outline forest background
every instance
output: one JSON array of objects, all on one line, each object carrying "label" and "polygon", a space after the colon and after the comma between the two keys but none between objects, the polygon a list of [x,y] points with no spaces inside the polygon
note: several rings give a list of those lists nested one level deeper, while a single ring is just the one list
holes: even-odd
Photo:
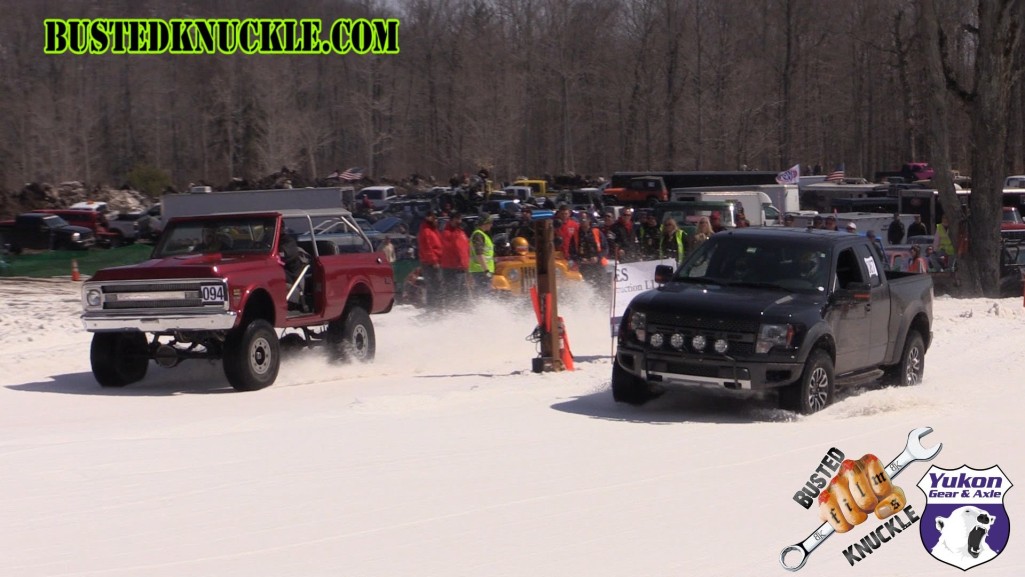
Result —
[{"label": "forest background", "polygon": [[[151,194],[197,181],[223,183],[234,177],[254,179],[285,167],[314,178],[352,166],[363,167],[369,178],[401,180],[417,174],[440,181],[487,166],[496,180],[570,173],[604,177],[618,170],[782,170],[796,163],[829,171],[842,162],[849,176],[869,176],[908,161],[931,161],[944,175],[950,167],[972,177],[993,198],[1004,175],[1025,172],[1025,89],[1022,84],[1024,0],[861,0],[465,0],[341,1],[214,0],[2,1],[0,38],[0,187],[14,191],[28,182],[128,183]],[[44,55],[44,18],[140,18],[356,18],[399,18],[399,55]],[[999,209],[980,205],[986,221],[997,219]]]}]

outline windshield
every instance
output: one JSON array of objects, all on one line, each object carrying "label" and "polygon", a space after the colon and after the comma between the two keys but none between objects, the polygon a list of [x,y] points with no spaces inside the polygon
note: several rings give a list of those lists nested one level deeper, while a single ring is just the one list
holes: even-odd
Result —
[{"label": "windshield", "polygon": [[42,219],[45,225],[50,228],[60,228],[70,226],[68,222],[60,216],[54,215],[49,215]]},{"label": "windshield", "polygon": [[824,246],[796,243],[789,239],[774,241],[761,238],[714,235],[710,240],[702,244],[692,256],[686,260],[674,276],[674,280],[680,282],[718,284],[729,286],[752,286],[778,289],[795,292],[818,293],[826,291],[831,257]]},{"label": "windshield", "polygon": [[172,223],[165,231],[154,251],[154,258],[185,255],[220,253],[269,253],[273,245],[276,223],[275,217],[228,217],[219,219],[190,220]]}]

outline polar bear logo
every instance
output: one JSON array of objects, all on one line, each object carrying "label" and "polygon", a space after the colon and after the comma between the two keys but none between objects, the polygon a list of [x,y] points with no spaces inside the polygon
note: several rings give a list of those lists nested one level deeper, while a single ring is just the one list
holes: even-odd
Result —
[{"label": "polar bear logo", "polygon": [[932,555],[940,560],[965,570],[990,560],[998,555],[989,546],[985,540],[996,518],[992,513],[973,506],[964,506],[955,510],[947,517],[936,516],[935,520],[936,528],[940,533],[940,537],[931,551]]}]

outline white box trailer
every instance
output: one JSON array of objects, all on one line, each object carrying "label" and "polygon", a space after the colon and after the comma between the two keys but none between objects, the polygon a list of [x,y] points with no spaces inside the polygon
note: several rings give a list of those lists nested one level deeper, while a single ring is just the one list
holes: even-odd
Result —
[{"label": "white box trailer", "polygon": [[[774,212],[783,213],[799,211],[799,188],[795,185],[765,184],[763,185],[745,185],[733,186],[673,188],[671,196],[677,193],[681,195],[697,192],[755,192],[762,193],[760,204],[767,209],[766,205],[773,207],[775,211],[769,209],[766,216],[769,221],[774,220]],[[745,203],[745,214],[751,208]]]},{"label": "white box trailer", "polygon": [[779,211],[772,205],[771,200],[767,193],[759,190],[738,190],[732,187],[724,187],[721,191],[718,186],[713,189],[685,188],[673,189],[670,194],[671,201],[694,201],[733,202],[742,207],[744,214],[751,226],[761,226],[769,224],[776,224],[779,220]]},{"label": "white box trailer", "polygon": [[175,217],[235,212],[270,211],[293,209],[307,210],[312,209],[347,209],[352,197],[352,187],[328,187],[324,188],[306,188],[196,193],[164,194],[161,198],[161,209],[164,222]]}]

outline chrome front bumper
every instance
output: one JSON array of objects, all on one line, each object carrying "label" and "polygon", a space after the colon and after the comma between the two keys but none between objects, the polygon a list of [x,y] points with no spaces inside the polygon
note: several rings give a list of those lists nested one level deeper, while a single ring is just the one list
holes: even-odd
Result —
[{"label": "chrome front bumper", "polygon": [[83,313],[81,317],[85,329],[90,332],[110,332],[134,330],[154,333],[178,331],[196,331],[229,330],[235,327],[238,317],[236,312],[230,311],[202,314],[166,314],[158,316],[115,314],[100,311]]}]

